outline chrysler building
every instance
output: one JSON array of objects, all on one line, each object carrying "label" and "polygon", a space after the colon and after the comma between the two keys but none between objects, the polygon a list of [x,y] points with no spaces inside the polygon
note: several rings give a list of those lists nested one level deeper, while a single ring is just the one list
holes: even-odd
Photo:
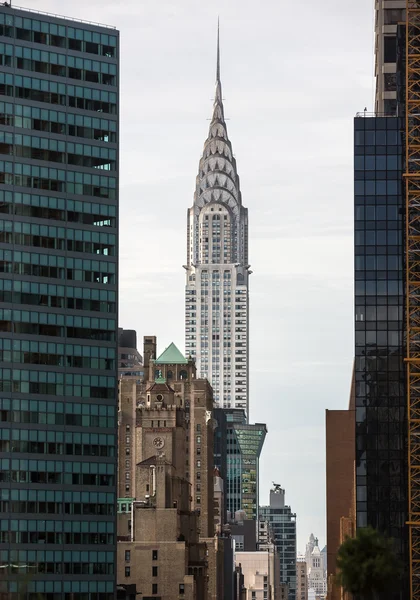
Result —
[{"label": "chrysler building", "polygon": [[197,376],[208,379],[213,387],[215,403],[222,408],[241,408],[245,410],[248,418],[249,388],[249,304],[248,281],[250,273],[248,261],[248,221],[247,210],[242,204],[239,179],[225,120],[220,75],[220,50],[218,33],[217,51],[216,88],[212,117],[199,166],[193,206],[188,210],[186,284],[186,353],[196,360]]}]

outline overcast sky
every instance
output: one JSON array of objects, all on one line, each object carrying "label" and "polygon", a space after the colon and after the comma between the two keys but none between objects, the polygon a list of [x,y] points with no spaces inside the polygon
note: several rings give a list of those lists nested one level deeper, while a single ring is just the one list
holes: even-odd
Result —
[{"label": "overcast sky", "polygon": [[240,174],[243,203],[249,209],[251,281],[250,288],[250,324],[251,421],[266,422],[269,430],[261,460],[260,501],[266,504],[272,480],[286,488],[286,499],[298,516],[298,548],[301,552],[311,531],[325,544],[325,408],[345,408],[348,402],[353,352],[353,230],[352,131],[354,113],[373,106],[372,0],[353,0],[349,3],[332,0],[212,0],[71,0],[20,0],[31,8],[114,25],[121,33],[120,327],[136,329],[141,342],[143,335],[157,335],[160,351],[173,340],[184,351],[184,265],[186,261],[186,212],[192,201],[199,159],[207,133],[214,91],[217,15],[221,20],[221,71],[228,128]]}]

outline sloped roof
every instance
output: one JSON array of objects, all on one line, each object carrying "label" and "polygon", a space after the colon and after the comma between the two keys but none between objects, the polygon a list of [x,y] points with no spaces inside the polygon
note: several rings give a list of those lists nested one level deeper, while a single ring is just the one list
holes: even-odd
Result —
[{"label": "sloped roof", "polygon": [[174,343],[171,343],[164,351],[155,361],[155,364],[188,364],[188,361],[183,355]]},{"label": "sloped roof", "polygon": [[[156,465],[157,463],[157,455],[153,456],[152,456],[144,460],[137,463],[137,466],[145,466]],[[166,460],[164,460],[164,463],[168,465],[172,465],[173,464]]]},{"label": "sloped roof", "polygon": [[170,392],[174,392],[174,390],[166,383],[164,383],[159,380],[154,383],[148,388],[147,387],[147,392],[153,391],[157,393],[158,392],[162,392],[164,393],[169,391]]}]

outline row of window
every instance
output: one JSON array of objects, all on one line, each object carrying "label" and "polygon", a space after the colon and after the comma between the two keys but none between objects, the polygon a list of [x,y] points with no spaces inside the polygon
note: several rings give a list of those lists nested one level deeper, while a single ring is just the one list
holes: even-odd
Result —
[{"label": "row of window", "polygon": [[[19,104],[0,102],[0,117],[4,122],[8,116],[20,117],[20,120],[5,124],[32,129],[38,129],[29,123],[48,123],[63,126],[67,125],[76,127],[85,130],[108,132],[109,135],[117,132],[117,121],[98,117],[93,117],[81,114],[47,109]],[[54,133],[65,134],[65,131],[61,130]],[[75,135],[74,130],[68,135]],[[111,140],[98,140],[99,141],[113,141]]]},{"label": "row of window", "polygon": [[64,344],[60,344],[49,342],[43,342],[35,340],[29,340],[0,338],[0,350],[5,351],[10,351],[42,353],[60,354],[64,355],[78,357],[111,359],[115,359],[115,348],[102,346]]},{"label": "row of window", "polygon": [[390,296],[388,295],[402,296],[404,292],[404,282],[399,280],[381,280],[377,281],[373,280],[367,281],[363,281],[355,280],[355,295],[378,296]]},{"label": "row of window", "polygon": [[[98,416],[102,417],[115,418],[115,414],[116,410],[114,405],[104,405],[92,403],[79,403],[53,401],[55,402],[40,400],[15,399],[0,398],[0,409],[10,411],[29,411],[40,414],[47,414],[49,415],[58,414],[70,416]],[[43,420],[38,422],[44,422]]]},{"label": "row of window", "polygon": [[5,133],[0,136],[0,154],[42,161],[55,162],[65,164],[83,166],[81,167],[113,171],[116,169],[116,150],[113,148],[94,146],[78,143],[60,141],[55,139],[28,136],[17,134],[14,137],[16,142],[13,142],[13,134]]},{"label": "row of window", "polygon": [[35,470],[20,470],[9,469],[5,470],[0,470],[0,483],[20,483],[37,484],[60,485],[106,486],[108,487],[115,485],[115,477],[111,475],[83,473],[58,473],[53,471]]},{"label": "row of window", "polygon": [[371,171],[398,170],[402,170],[402,156],[393,154],[385,155],[356,155],[354,158],[354,170]]},{"label": "row of window", "polygon": [[97,227],[116,227],[116,207],[114,204],[94,203],[62,198],[57,198],[48,196],[0,190],[0,213],[30,216],[41,218],[51,219],[74,222],[78,222]]},{"label": "row of window", "polygon": [[17,185],[25,187],[30,187],[90,196],[97,196],[112,199],[116,199],[116,179],[113,177],[107,177],[74,171],[58,169],[4,161],[0,161],[0,183],[11,185]]},{"label": "row of window", "polygon": [[[55,562],[25,561],[6,564],[0,562],[0,567],[5,574],[18,574],[27,573],[32,575],[37,574],[64,574],[97,575],[114,574],[114,564],[110,563],[101,563],[87,562],[75,563],[69,562],[64,564]],[[53,558],[52,561],[57,560]]]},{"label": "row of window", "polygon": [[[63,289],[59,291],[60,295],[51,294],[34,291],[33,293],[16,291],[12,292],[7,284],[12,284],[12,280],[0,280],[0,302],[19,304],[27,304],[37,306],[59,308],[67,308],[75,310],[109,313],[115,313],[116,307],[115,302],[108,302],[104,301],[69,297],[65,298]],[[32,285],[43,285],[48,286],[45,284],[34,284]],[[19,280],[13,283],[21,283]],[[3,281],[7,285],[1,285]],[[47,284],[53,288],[53,284]],[[54,286],[61,288],[62,286]]]},{"label": "row of window", "polygon": [[391,246],[402,245],[402,233],[399,229],[377,230],[374,229],[370,230],[355,230],[355,245],[368,245],[375,246],[379,245]]},{"label": "row of window", "polygon": [[[54,250],[61,250],[78,253],[108,256],[115,256],[115,245],[109,242],[89,241],[85,241],[85,238],[94,238],[99,236],[99,232],[84,231],[44,226],[42,225],[0,220],[0,243]],[[114,234],[102,234],[104,237],[111,236],[115,238]],[[75,232],[78,238],[83,238],[82,240],[74,239]],[[25,230],[17,233],[16,229]],[[28,233],[29,230],[38,233]]]},{"label": "row of window", "polygon": [[401,134],[397,129],[391,130],[393,129],[384,130],[386,129],[378,129],[376,130],[355,130],[355,146],[394,146],[389,150],[395,153],[396,151],[395,145],[396,146],[401,144]]},{"label": "row of window", "polygon": [[[117,37],[110,33],[106,33],[84,29],[77,28],[37,19],[24,18],[20,16],[3,13],[0,16],[0,25],[11,27],[15,26],[17,30],[40,32],[48,35],[69,38],[75,40],[82,40],[86,42],[92,42],[96,44],[100,44],[114,48],[117,46]],[[6,35],[0,31],[0,35]]]},{"label": "row of window", "polygon": [[[28,28],[27,24],[30,19],[21,19],[25,22],[19,27],[14,27],[7,22],[0,24],[0,35],[2,36],[65,49],[112,58],[116,56],[116,37],[85,30],[72,30],[80,32],[82,39],[73,37],[69,39],[65,36],[65,26],[61,26],[32,20],[33,23],[37,23],[38,29],[35,30]],[[105,43],[101,43],[101,38],[114,40],[112,45]],[[50,33],[52,26],[62,34]],[[89,40],[83,40],[83,34],[89,34]],[[96,41],[92,41],[94,36]]]},{"label": "row of window", "polygon": [[113,533],[78,533],[68,532],[64,533],[52,531],[14,531],[6,530],[0,532],[0,543],[25,544],[52,544],[93,545],[114,545],[115,537]]},{"label": "row of window", "polygon": [[[33,70],[54,75],[65,76],[60,74],[68,72],[72,69],[84,71],[88,73],[93,72],[97,74],[111,76],[113,79],[107,80],[109,85],[115,85],[115,78],[117,74],[117,64],[113,62],[97,60],[69,54],[65,53],[47,51],[29,47],[4,43],[0,43],[0,60],[4,66]],[[89,81],[97,83],[103,83],[104,79],[86,79]]]},{"label": "row of window", "polygon": [[106,271],[115,275],[116,265],[114,262],[107,262],[96,260],[66,257],[49,254],[40,254],[33,252],[27,252],[4,250],[0,249],[0,261],[13,261],[16,263],[61,267],[67,269],[77,269]]},{"label": "row of window", "polygon": [[6,471],[9,469],[16,471],[47,471],[51,473],[65,473],[72,474],[76,473],[101,475],[104,474],[115,475],[115,466],[113,463],[99,462],[76,462],[70,461],[38,460],[16,459],[2,458],[0,461],[0,471]]},{"label": "row of window", "polygon": [[74,444],[54,442],[41,442],[33,441],[0,439],[0,452],[6,452],[32,454],[61,455],[74,456],[80,456],[115,457],[115,447],[105,445],[93,444]]},{"label": "row of window", "polygon": [[31,410],[3,410],[0,410],[0,422],[37,424],[60,425],[65,425],[92,428],[114,428],[116,421],[115,417],[111,417],[92,415],[54,413],[44,412],[39,412]]},{"label": "row of window", "polygon": [[21,441],[48,442],[85,445],[90,446],[114,446],[115,450],[115,436],[108,434],[82,433],[78,432],[68,432],[40,429],[16,429],[2,428],[0,431],[0,439],[4,440]]},{"label": "row of window", "polygon": [[96,231],[67,228],[29,223],[13,220],[8,220],[0,219],[0,234],[3,232],[12,232],[29,235],[56,238],[67,240],[100,243],[104,245],[113,246],[117,243],[115,234],[100,231]]},{"label": "row of window", "polygon": [[102,329],[85,327],[66,327],[55,324],[35,323],[23,322],[16,320],[12,322],[8,320],[0,320],[0,332],[7,333],[11,333],[60,337],[65,337],[79,339],[93,340],[114,341],[116,337],[114,333]]},{"label": "row of window", "polygon": [[116,325],[115,319],[111,319],[95,317],[77,316],[47,312],[18,310],[4,309],[0,309],[0,321],[12,321],[26,323],[56,325],[65,325],[69,327],[75,327],[99,329],[115,333]]},{"label": "row of window", "polygon": [[[80,281],[110,285],[115,284],[115,273],[109,273],[110,267],[114,267],[114,263],[101,263],[100,267],[103,271],[65,268],[55,266],[51,266],[51,262],[60,262],[56,259],[61,259],[65,260],[64,257],[60,257],[47,255],[36,255],[51,259],[47,265],[39,264],[27,264],[24,262],[13,262],[11,259],[11,252],[5,251],[6,259],[0,259],[0,273],[5,273],[21,275],[28,275],[53,279]],[[0,256],[4,251],[0,250]],[[17,252],[13,253],[16,257]],[[75,305],[79,304],[75,301]]]},{"label": "row of window", "polygon": [[390,179],[386,180],[379,180],[356,180],[354,183],[354,194],[357,196],[364,196],[387,195],[385,194],[394,195],[401,194],[401,181],[397,179],[393,180]]},{"label": "row of window", "polygon": [[11,97],[22,98],[33,101],[66,106],[108,114],[117,114],[117,93],[111,92],[94,88],[70,85],[47,80],[30,77],[24,77],[7,73],[0,73],[0,94]]},{"label": "row of window", "polygon": [[45,533],[49,532],[66,533],[114,533],[114,523],[111,521],[88,521],[50,520],[2,519],[0,522],[0,531],[21,532],[34,532]]},{"label": "row of window", "polygon": [[109,370],[112,371],[115,369],[115,360],[102,358],[95,358],[80,356],[57,354],[50,352],[37,352],[13,350],[0,350],[0,362],[9,362],[25,364],[34,364],[48,366],[54,366],[75,368]]},{"label": "row of window", "polygon": [[77,374],[49,371],[10,369],[0,369],[0,379],[3,379],[3,383],[8,380],[15,381],[39,383],[52,383],[65,384],[69,386],[89,386],[107,389],[111,392],[115,392],[115,387],[116,377],[101,375],[102,376],[94,375]]},{"label": "row of window", "polygon": [[[56,134],[90,139],[106,143],[110,142],[115,143],[117,140],[117,134],[108,129],[94,128],[88,128],[83,126],[36,118],[16,116],[10,115],[1,110],[1,105],[6,103],[0,103],[0,125],[11,127],[21,128],[46,132]],[[32,108],[33,111],[37,110],[39,114],[44,113],[55,113],[55,118],[61,114],[65,119],[66,113],[37,109]],[[101,119],[93,119],[89,116],[84,119],[94,120],[100,123]],[[84,120],[81,115],[79,120]],[[11,103],[5,106],[13,106]]]},{"label": "row of window", "polygon": [[357,305],[355,308],[355,320],[359,322],[368,321],[402,321],[404,312],[402,306],[371,306]]},{"label": "row of window", "polygon": [[[51,577],[48,581],[33,581],[23,583],[15,580],[9,581],[5,580],[0,582],[0,600],[22,600],[23,596],[27,600],[39,600],[41,592],[43,600],[114,600],[116,594],[112,591],[114,584],[112,581],[100,581],[84,582],[74,581],[75,577],[70,581],[51,581]],[[87,588],[82,592],[79,591],[81,584]],[[71,591],[76,585],[78,586],[77,591]],[[68,591],[62,593],[62,588]],[[109,587],[103,588],[105,584]],[[101,591],[97,592],[98,588]]]}]

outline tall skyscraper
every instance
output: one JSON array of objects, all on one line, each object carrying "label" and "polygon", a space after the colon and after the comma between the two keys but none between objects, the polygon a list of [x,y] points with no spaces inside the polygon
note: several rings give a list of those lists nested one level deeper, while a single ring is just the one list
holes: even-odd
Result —
[{"label": "tall skyscraper", "polygon": [[249,414],[249,380],[248,281],[250,273],[248,261],[248,224],[247,209],[243,207],[236,165],[225,122],[220,73],[220,52],[218,38],[217,55],[216,90],[212,119],[200,162],[193,205],[188,211],[186,283],[186,354],[195,358],[199,376],[207,378],[213,387],[215,404],[222,408],[242,408]]},{"label": "tall skyscraper", "polygon": [[14,8],[6,4],[0,6],[0,264],[0,451],[0,597],[9,599],[80,600],[112,600],[115,592],[116,530],[117,360],[118,76],[119,37],[116,29]]},{"label": "tall skyscraper", "polygon": [[[407,427],[407,392],[405,383],[404,308],[404,260],[403,228],[404,206],[402,188],[403,120],[397,117],[378,117],[374,118],[356,117],[355,122],[355,329],[355,418],[356,474],[356,527],[373,526],[393,538],[396,550],[404,563],[408,567],[408,533],[406,524],[408,520]],[[402,597],[408,597],[407,589]]]}]

